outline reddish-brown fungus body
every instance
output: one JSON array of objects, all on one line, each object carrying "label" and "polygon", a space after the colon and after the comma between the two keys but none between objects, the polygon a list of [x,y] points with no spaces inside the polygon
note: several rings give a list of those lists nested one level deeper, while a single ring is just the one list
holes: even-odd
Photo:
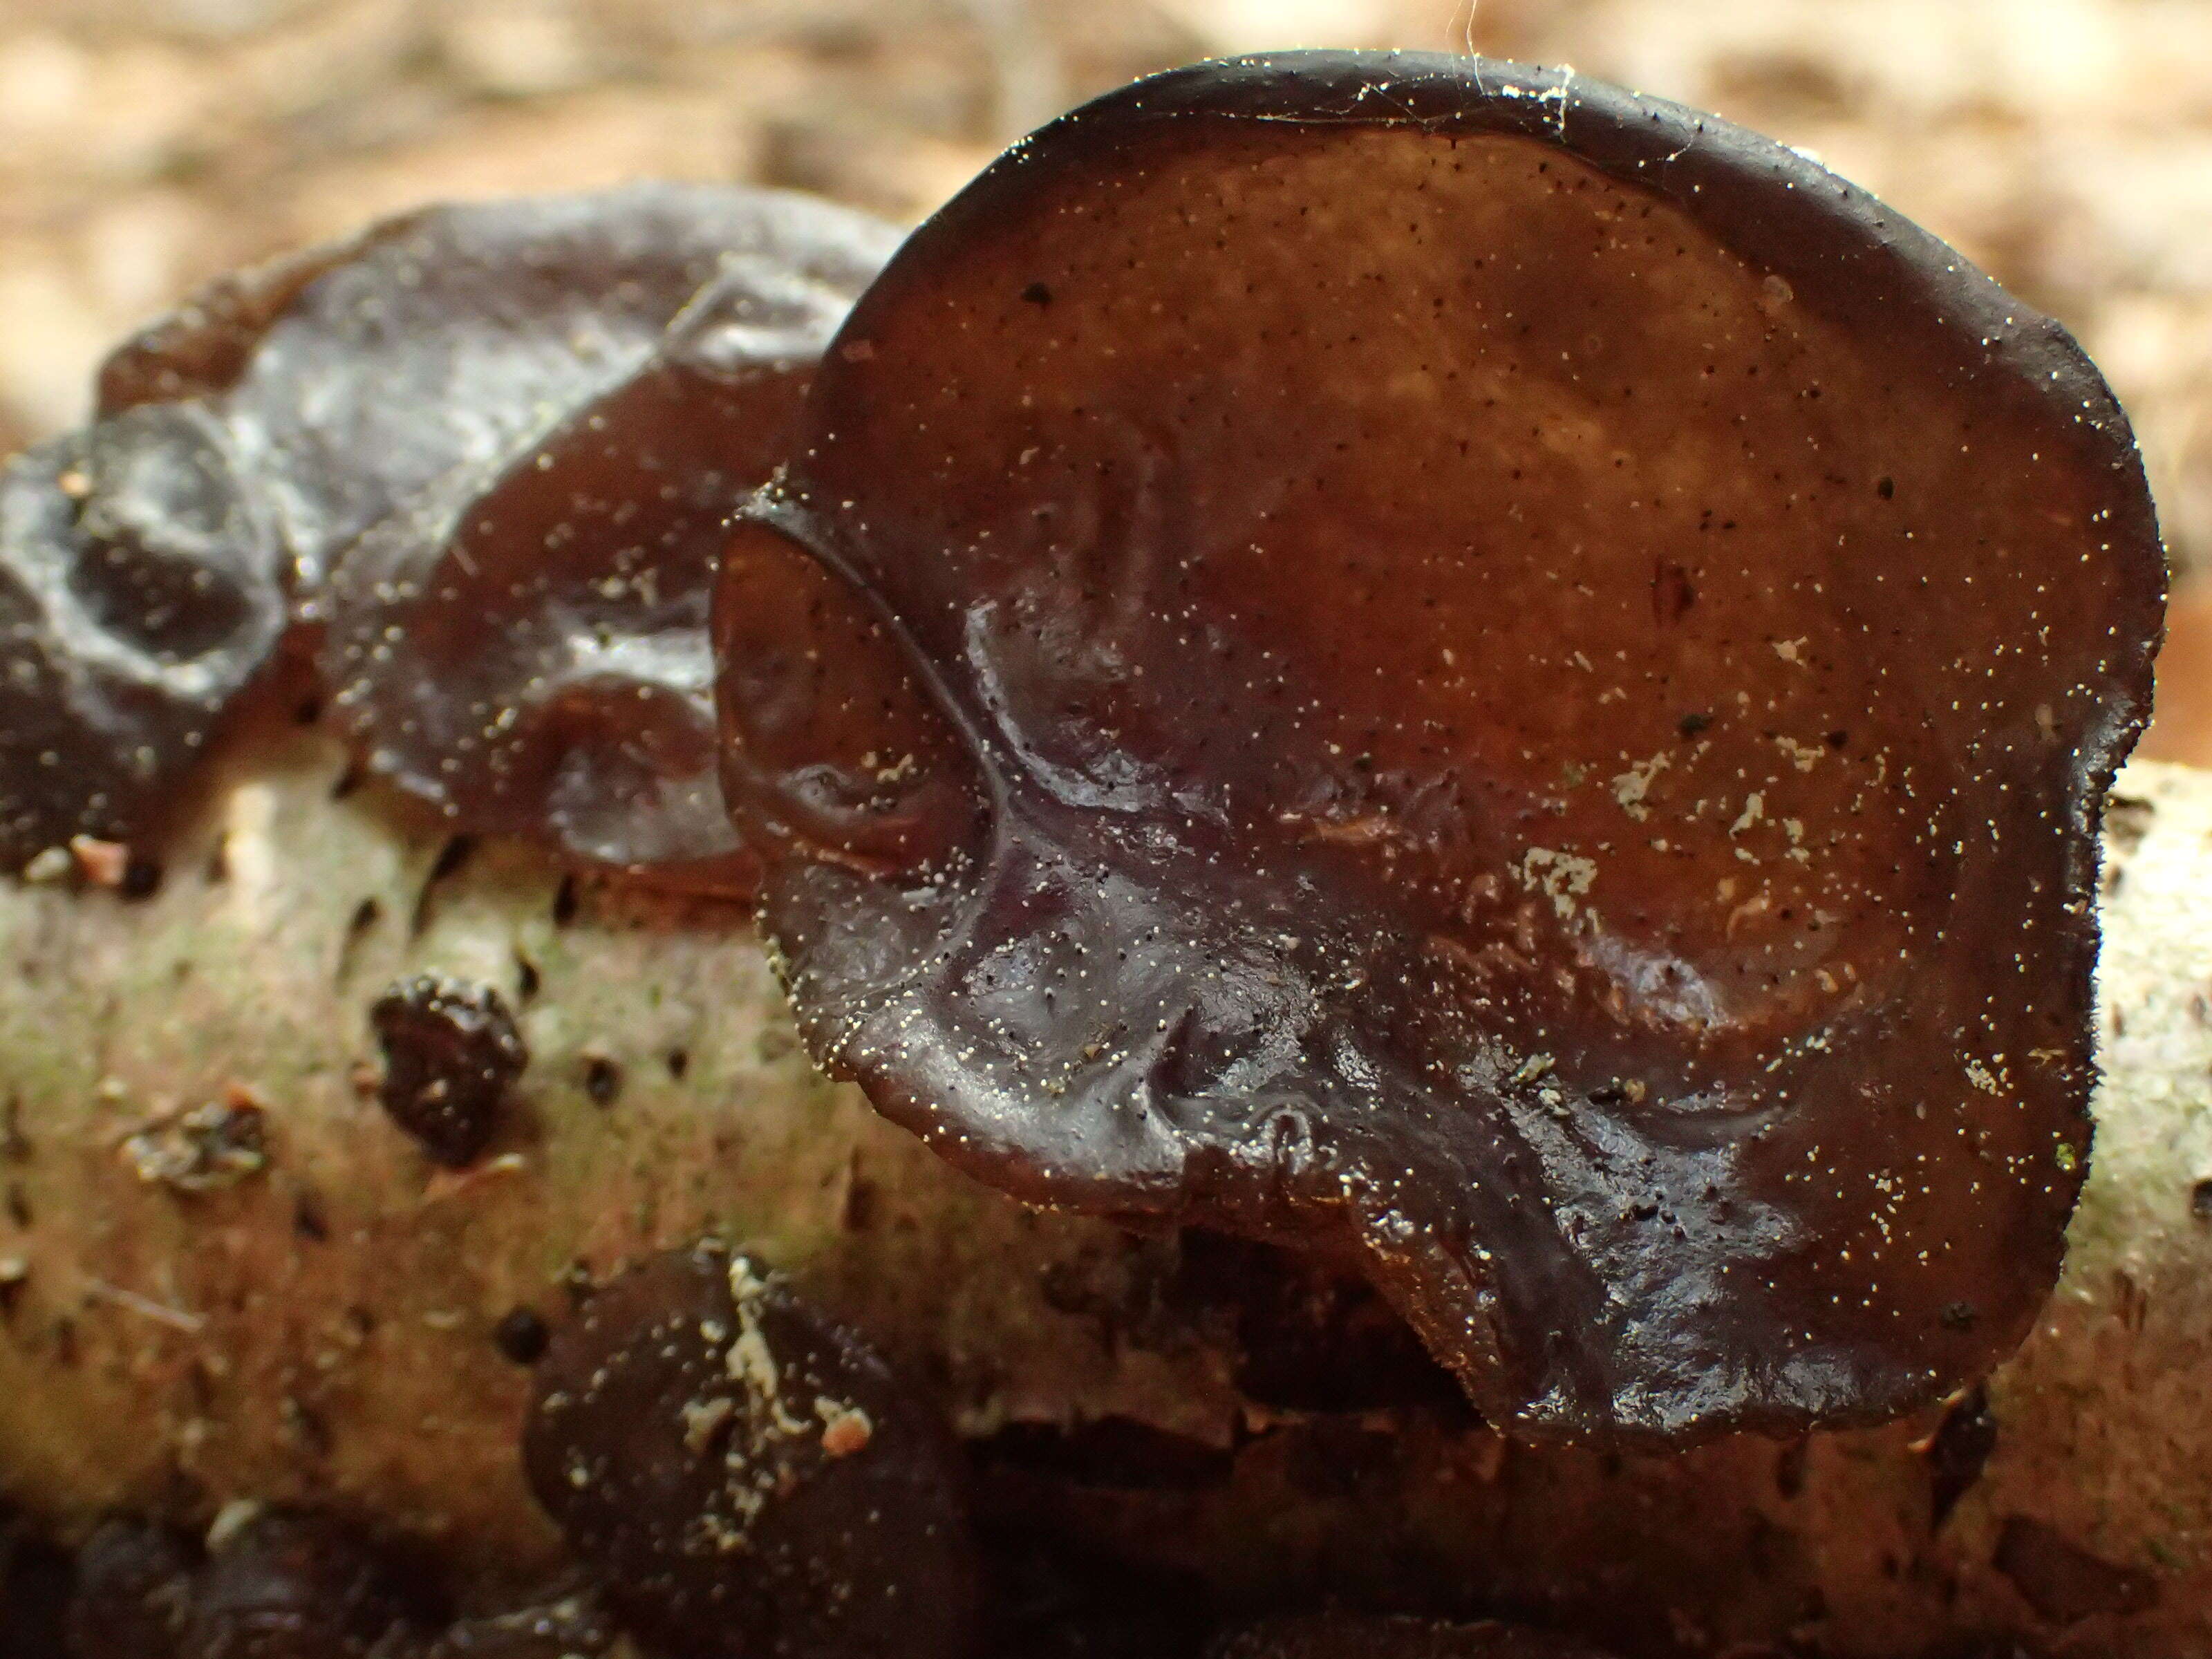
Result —
[{"label": "reddish-brown fungus body", "polygon": [[0,864],[80,834],[127,840],[145,828],[229,704],[275,653],[289,617],[331,623],[324,663],[376,766],[471,829],[535,831],[580,860],[674,866],[678,878],[742,887],[751,877],[715,793],[704,619],[714,523],[768,473],[819,346],[897,240],[887,225],[811,198],[733,187],[645,185],[593,194],[429,209],[378,225],[354,241],[222,282],[114,353],[100,374],[99,416],[86,433],[18,459],[0,488]]},{"label": "reddish-brown fungus body", "polygon": [[706,629],[709,590],[725,520],[779,462],[817,354],[896,239],[886,227],[825,203],[751,193],[761,222],[742,253],[727,255],[653,345],[603,396],[577,402],[532,442],[422,490],[349,548],[330,580],[324,670],[374,768],[471,830],[539,834],[578,861],[648,869],[661,879],[749,890],[757,866],[738,844],[716,781],[712,666]]},{"label": "reddish-brown fungus body", "polygon": [[40,852],[82,836],[105,842],[129,840],[150,820],[199,757],[224,708],[265,665],[288,625],[279,549],[269,514],[240,483],[240,456],[221,423],[194,407],[136,409],[13,457],[0,470],[0,869],[17,870]]},{"label": "reddish-brown fungus body", "polygon": [[[1715,120],[1583,80],[1478,60],[1297,53],[1181,70],[1109,96],[1024,142],[906,243],[826,353],[789,474],[733,538],[718,615],[728,792],[747,838],[772,854],[765,911],[813,1051],[958,1164],[1026,1200],[1270,1237],[1360,1263],[1496,1422],[1530,1434],[1663,1436],[1873,1419],[1943,1395],[2010,1349],[2051,1284],[2087,1152],[2095,827],[2103,790],[2143,716],[2165,577],[2154,520],[2125,421],[2072,341],[1924,234],[1792,152]],[[764,659],[757,615],[811,561],[804,632]]]},{"label": "reddish-brown fungus body", "polygon": [[540,1366],[522,1449],[530,1485],[629,1630],[671,1659],[843,1659],[894,1653],[921,1659],[958,1659],[975,1633],[976,1569],[957,1446],[926,1401],[854,1334],[824,1318],[744,1255],[705,1243],[659,1255],[603,1286],[554,1340]]}]

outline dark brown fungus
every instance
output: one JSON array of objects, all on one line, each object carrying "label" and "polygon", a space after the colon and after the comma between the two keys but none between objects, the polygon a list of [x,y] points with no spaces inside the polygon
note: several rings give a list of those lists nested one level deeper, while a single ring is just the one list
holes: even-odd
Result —
[{"label": "dark brown fungus", "polygon": [[1259,1236],[1361,1265],[1494,1422],[1526,1434],[1667,1437],[1880,1419],[1960,1388],[2014,1346],[2052,1282],[2087,1157],[2098,803],[2145,713],[2165,567],[2130,434],[2072,341],[1924,234],[1795,153],[1718,121],[1581,78],[1463,58],[1299,53],[1179,70],[1109,95],[1023,142],[906,243],[823,356],[793,463],[732,536],[716,612],[727,791],[748,841],[771,856],[764,908],[811,1049],[955,1163],[1026,1200]]},{"label": "dark brown fungus", "polygon": [[604,1285],[555,1339],[538,1370],[522,1448],[529,1483],[630,1630],[673,1659],[838,1659],[895,1652],[915,1659],[945,1659],[967,1650],[975,1619],[975,1571],[957,1451],[933,1412],[854,1335],[818,1316],[746,1256],[708,1244],[662,1255]]},{"label": "dark brown fungus", "polygon": [[393,1569],[366,1541],[342,1522],[317,1512],[270,1509],[246,1519],[215,1549],[198,1581],[180,1651],[183,1659],[362,1659],[408,1627],[410,1607]]},{"label": "dark brown fungus", "polygon": [[[733,187],[643,184],[593,194],[428,209],[377,225],[355,240],[222,282],[115,352],[101,371],[98,417],[87,431],[19,457],[0,479],[0,865],[81,835],[127,841],[145,829],[229,705],[270,658],[291,619],[343,623],[325,660],[378,768],[472,827],[535,830],[577,857],[618,864],[674,862],[679,878],[742,886],[750,872],[714,798],[704,625],[710,522],[763,477],[815,350],[896,240],[869,217],[799,196]],[[490,493],[508,539],[481,526],[441,565],[476,495]],[[372,568],[326,613],[324,588],[357,547]],[[723,422],[711,459],[689,422]],[[465,610],[468,626],[436,621],[445,604]],[[655,396],[688,371],[687,393]]]},{"label": "dark brown fungus", "polygon": [[1599,1650],[1576,1641],[1520,1626],[1490,1621],[1461,1625],[1437,1624],[1410,1618],[1327,1614],[1278,1620],[1225,1638],[1209,1650],[1208,1659],[1606,1659]]},{"label": "dark brown fungus", "polygon": [[373,767],[472,829],[542,834],[576,860],[650,869],[659,878],[749,891],[757,871],[738,847],[716,781],[713,672],[706,628],[711,578],[726,520],[779,462],[817,354],[892,244],[888,229],[828,204],[768,197],[755,249],[727,263],[674,320],[653,356],[528,445],[424,491],[350,548],[331,578],[323,662],[342,717],[366,746]]},{"label": "dark brown fungus", "polygon": [[458,1169],[478,1157],[497,1129],[507,1092],[527,1066],[528,1049],[503,999],[489,987],[424,974],[393,984],[370,1006],[370,1023],[384,1053],[386,1067],[378,1097],[389,1115],[435,1162]]},{"label": "dark brown fungus", "polygon": [[174,1659],[189,1616],[198,1555],[188,1540],[161,1527],[134,1521],[115,1520],[102,1524],[85,1542],[77,1556],[76,1588],[66,1616],[67,1647],[74,1659]]},{"label": "dark brown fungus", "polygon": [[196,764],[224,708],[267,663],[288,623],[277,544],[267,511],[240,483],[240,452],[220,424],[198,409],[174,407],[136,410],[17,455],[0,469],[0,868],[20,869],[41,851],[74,841],[123,842],[144,831],[179,781]]}]

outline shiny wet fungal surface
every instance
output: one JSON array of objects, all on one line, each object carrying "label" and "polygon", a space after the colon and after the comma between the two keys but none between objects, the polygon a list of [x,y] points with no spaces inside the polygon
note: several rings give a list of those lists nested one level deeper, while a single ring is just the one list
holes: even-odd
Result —
[{"label": "shiny wet fungal surface", "polygon": [[[1877,204],[1764,140],[1607,88],[1454,60],[1296,55],[1182,71],[1109,97],[1020,146],[908,243],[824,357],[799,460],[728,549],[719,627],[729,793],[746,838],[774,852],[765,912],[815,1053],[957,1164],[1028,1200],[1215,1224],[1359,1262],[1494,1420],[1529,1433],[1660,1437],[1875,1419],[1940,1396],[2008,1352],[2051,1285],[2086,1158],[2096,804],[2143,710],[2164,569],[2125,423],[2071,342]],[[778,666],[759,651],[762,598],[810,559],[813,587]]]},{"label": "shiny wet fungal surface", "polygon": [[704,617],[717,525],[769,471],[817,350],[897,237],[866,215],[784,191],[646,184],[592,194],[427,209],[375,225],[355,240],[221,281],[109,357],[91,426],[16,459],[0,478],[0,864],[15,867],[76,836],[125,842],[150,836],[224,720],[289,641],[313,651],[371,766],[466,829],[536,834],[574,862],[656,870],[675,884],[743,891],[755,875],[718,799]]}]

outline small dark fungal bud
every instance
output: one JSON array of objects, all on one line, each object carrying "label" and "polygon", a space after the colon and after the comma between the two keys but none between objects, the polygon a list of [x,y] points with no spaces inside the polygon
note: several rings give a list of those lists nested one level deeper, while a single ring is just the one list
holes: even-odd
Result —
[{"label": "small dark fungal bud", "polygon": [[975,1573],[957,1450],[933,1409],[854,1334],[823,1318],[745,1255],[704,1244],[662,1255],[605,1284],[556,1335],[538,1369],[522,1449],[529,1483],[629,1628],[653,1649],[679,1659],[857,1659],[894,1652],[910,1659],[950,1659],[968,1650],[975,1620]]},{"label": "small dark fungal bud", "polygon": [[220,1540],[198,1580],[179,1659],[365,1659],[406,1630],[413,1607],[393,1570],[360,1533],[332,1517],[313,1511],[269,1508],[246,1519]]},{"label": "small dark fungal bud", "polygon": [[68,1648],[74,1659],[175,1659],[191,1611],[194,1577],[201,1554],[191,1541],[165,1528],[131,1520],[112,1520],[94,1531],[78,1552],[76,1587],[66,1619]]},{"label": "small dark fungal bud", "polygon": [[544,1355],[551,1334],[544,1319],[532,1308],[518,1305],[503,1316],[494,1327],[493,1341],[502,1356],[517,1365],[533,1365]]},{"label": "small dark fungal bud", "polygon": [[1607,1659],[1600,1650],[1578,1641],[1522,1626],[1490,1621],[1458,1625],[1433,1623],[1411,1618],[1325,1614],[1272,1621],[1226,1638],[1210,1649],[1206,1659]]},{"label": "small dark fungal bud", "polygon": [[507,1095],[528,1063],[527,1048],[503,999],[490,987],[425,974],[395,983],[372,1005],[369,1020],[385,1055],[385,1071],[378,1097],[396,1124],[417,1140],[432,1160],[451,1168],[463,1167],[479,1156],[499,1127]]}]

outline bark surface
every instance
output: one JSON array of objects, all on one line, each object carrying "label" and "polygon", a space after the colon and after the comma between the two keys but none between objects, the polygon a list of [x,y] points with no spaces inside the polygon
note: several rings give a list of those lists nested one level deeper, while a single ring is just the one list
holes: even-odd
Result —
[{"label": "bark surface", "polygon": [[[714,1231],[792,1273],[803,1291],[927,1377],[974,1447],[985,1522],[1200,1586],[1220,1610],[1279,1610],[1328,1599],[1417,1611],[1530,1613],[1638,1652],[1802,1639],[1838,1655],[1932,1655],[1994,1632],[2124,1656],[2203,1652],[2212,1632],[2212,773],[2140,764],[2124,775],[2108,822],[2097,1146],[2063,1281],[2033,1337],[1978,1398],[1892,1429],[1778,1444],[1747,1437],[1664,1457],[1508,1445],[1413,1376],[1379,1376],[1330,1410],[1284,1407],[1281,1310],[1328,1302],[1257,1258],[1225,1278],[1204,1245],[1021,1208],[957,1176],[806,1063],[744,912],[567,880],[526,848],[455,842],[355,776],[319,730],[276,722],[232,744],[149,896],[64,878],[0,889],[0,1493],[66,1533],[117,1507],[203,1521],[233,1498],[321,1502],[441,1547],[464,1577],[521,1581],[558,1559],[557,1540],[526,1492],[515,1449],[529,1374],[510,1357],[518,1307],[557,1322],[577,1285],[651,1249]],[[489,1152],[466,1170],[441,1170],[383,1111],[369,1006],[397,981],[425,972],[495,989],[514,1012],[530,1059]],[[1342,1352],[1358,1334],[1321,1312],[1307,1334]]]}]

